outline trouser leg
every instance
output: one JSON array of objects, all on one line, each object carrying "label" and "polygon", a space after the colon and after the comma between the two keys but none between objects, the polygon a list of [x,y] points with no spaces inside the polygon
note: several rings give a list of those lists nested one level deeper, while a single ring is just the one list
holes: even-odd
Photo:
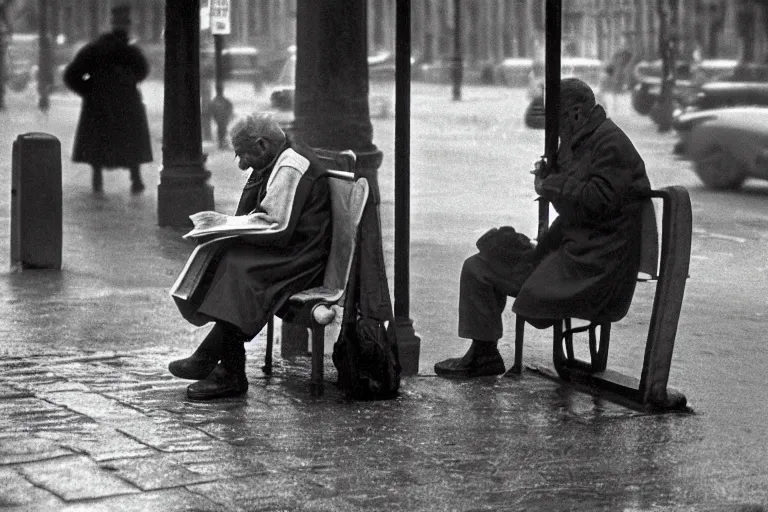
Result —
[{"label": "trouser leg", "polygon": [[92,188],[93,192],[99,193],[103,192],[103,180],[102,167],[97,165],[92,165]]},{"label": "trouser leg", "polygon": [[140,171],[140,165],[136,164],[129,168],[130,172],[131,184],[131,192],[135,193],[139,193],[145,189],[141,176]]},{"label": "trouser leg", "polygon": [[511,272],[506,272],[501,263],[477,254],[465,260],[460,279],[459,314],[459,322],[458,335],[463,338],[479,340],[495,341],[501,338],[503,334],[502,314],[506,305],[507,297],[516,295],[521,285]]}]

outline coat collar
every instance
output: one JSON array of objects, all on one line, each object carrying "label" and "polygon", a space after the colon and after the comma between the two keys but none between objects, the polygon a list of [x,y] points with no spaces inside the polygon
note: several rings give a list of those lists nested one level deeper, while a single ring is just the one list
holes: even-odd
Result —
[{"label": "coat collar", "polygon": [[592,109],[588,118],[584,124],[579,128],[576,131],[573,135],[571,144],[571,148],[574,149],[583,142],[607,119],[607,115],[604,109],[601,105],[597,104]]}]

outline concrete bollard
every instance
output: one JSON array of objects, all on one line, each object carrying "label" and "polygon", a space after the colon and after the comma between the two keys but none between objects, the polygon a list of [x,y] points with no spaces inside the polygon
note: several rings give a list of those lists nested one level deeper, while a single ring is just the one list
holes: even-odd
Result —
[{"label": "concrete bollard", "polygon": [[61,269],[62,256],[62,170],[60,141],[53,135],[33,132],[19,135],[13,144],[12,155],[11,224],[11,265],[27,269]]}]

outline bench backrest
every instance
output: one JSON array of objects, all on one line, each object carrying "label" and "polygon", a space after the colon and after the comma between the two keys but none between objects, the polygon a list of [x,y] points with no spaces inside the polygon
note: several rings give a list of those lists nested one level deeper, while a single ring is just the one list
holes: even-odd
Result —
[{"label": "bench backrest", "polygon": [[649,198],[644,201],[641,214],[641,231],[640,260],[638,280],[644,281],[657,279],[659,271],[659,237],[655,206],[651,198]]},{"label": "bench backrest", "polygon": [[348,180],[337,176],[328,176],[331,199],[333,230],[330,252],[326,266],[323,286],[327,288],[344,290],[350,274],[354,253],[356,248],[358,227],[368,198],[369,190],[368,181],[364,178],[360,178],[355,181]]},{"label": "bench backrest", "polygon": [[350,273],[357,242],[357,231],[370,191],[369,184],[365,178],[356,179],[354,171],[357,156],[350,150],[339,152],[320,149],[314,149],[317,155],[327,168],[326,173],[330,191],[333,227],[331,248],[325,271],[323,286],[330,289],[345,290]]}]

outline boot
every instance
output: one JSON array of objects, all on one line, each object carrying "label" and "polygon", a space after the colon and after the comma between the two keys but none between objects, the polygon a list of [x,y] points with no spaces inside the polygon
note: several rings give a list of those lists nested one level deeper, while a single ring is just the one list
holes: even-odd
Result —
[{"label": "boot", "polygon": [[448,359],[435,364],[434,368],[436,375],[447,377],[457,377],[470,378],[484,376],[490,376],[503,374],[506,370],[503,360],[498,350],[496,341],[489,341],[473,340],[472,344],[465,355],[461,358]]},{"label": "boot", "polygon": [[139,194],[145,190],[145,185],[144,185],[140,174],[140,170],[138,166],[130,167],[131,189],[131,194]]},{"label": "boot", "polygon": [[169,369],[170,373],[177,377],[185,379],[198,380],[205,379],[213,370],[221,358],[223,345],[224,328],[221,324],[217,322],[192,355],[186,358],[172,361],[169,365]]},{"label": "boot", "polygon": [[248,389],[248,382],[245,372],[245,366],[246,358],[243,340],[228,338],[225,342],[224,350],[221,361],[205,379],[191,384],[187,388],[187,397],[192,400],[210,400],[219,398],[236,397],[245,394]]},{"label": "boot", "polygon": [[92,171],[92,190],[95,194],[99,194],[99,195],[103,193],[103,181],[102,168],[98,166],[93,166]]}]

